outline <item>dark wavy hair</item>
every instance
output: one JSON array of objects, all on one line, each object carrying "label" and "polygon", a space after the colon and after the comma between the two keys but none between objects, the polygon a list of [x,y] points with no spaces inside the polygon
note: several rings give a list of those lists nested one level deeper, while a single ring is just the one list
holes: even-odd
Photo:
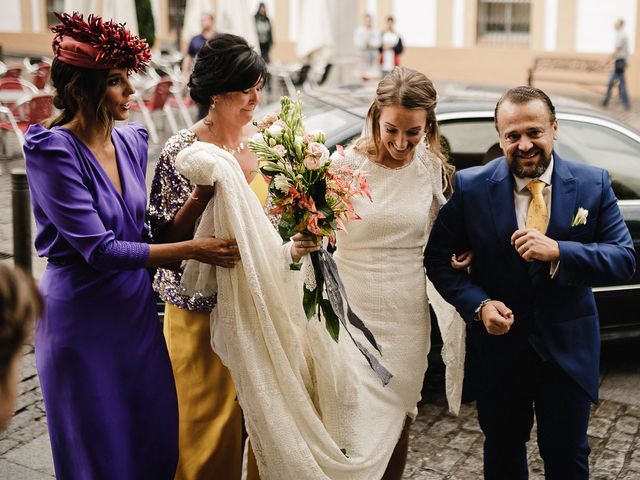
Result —
[{"label": "dark wavy hair", "polygon": [[0,264],[0,389],[4,386],[12,359],[18,354],[29,334],[31,326],[37,317],[41,315],[43,308],[43,302],[33,278],[18,269],[14,269],[5,264]]},{"label": "dark wavy hair", "polygon": [[260,80],[264,84],[267,73],[267,67],[260,54],[250,47],[244,38],[231,34],[219,34],[208,40],[198,52],[193,71],[189,80],[190,97],[197,103],[208,110],[211,104],[211,97],[215,95],[244,90],[251,88]]},{"label": "dark wavy hair", "polygon": [[555,107],[547,94],[543,91],[537,88],[529,86],[519,86],[510,89],[504,93],[497,103],[494,112],[494,123],[497,131],[498,129],[498,125],[497,121],[499,108],[503,102],[508,101],[517,105],[527,103],[534,100],[541,100],[549,112],[551,125],[555,121],[556,117]]},{"label": "dark wavy hair", "polygon": [[56,108],[60,110],[60,115],[45,123],[47,128],[68,123],[81,108],[86,112],[94,112],[96,121],[110,132],[115,122],[104,105],[104,99],[107,88],[107,79],[110,69],[90,69],[73,66],[54,58],[51,68],[51,81],[56,91],[53,102]]}]

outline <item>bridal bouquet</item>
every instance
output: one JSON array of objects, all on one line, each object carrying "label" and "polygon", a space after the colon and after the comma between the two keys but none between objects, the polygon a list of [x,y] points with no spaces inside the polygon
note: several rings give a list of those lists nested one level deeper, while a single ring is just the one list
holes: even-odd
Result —
[{"label": "bridal bouquet", "polygon": [[[257,155],[261,162],[261,171],[269,185],[269,192],[273,206],[270,213],[279,216],[277,228],[280,236],[287,241],[296,233],[303,232],[314,238],[327,237],[332,245],[335,241],[335,230],[344,229],[346,221],[360,218],[355,211],[351,199],[358,194],[371,198],[364,175],[344,165],[339,167],[332,165],[328,150],[324,144],[326,137],[323,131],[305,132],[302,122],[303,118],[301,102],[287,97],[281,97],[281,112],[268,114],[256,124],[259,131],[249,142],[249,149]],[[340,323],[345,326],[345,318],[362,331],[375,348],[379,350],[374,337],[350,308],[334,262],[329,253],[323,249],[310,255],[313,268],[313,281],[305,282],[303,305],[308,318],[318,315],[319,320],[324,317],[326,328],[334,340],[338,341]],[[361,344],[355,343],[375,370],[374,363],[378,361],[369,355]],[[292,264],[291,269],[299,269],[301,264]]]},{"label": "bridal bouquet", "polygon": [[370,195],[364,175],[345,166],[334,168],[329,157],[329,152],[324,143],[326,139],[324,132],[317,130],[305,134],[302,124],[303,115],[300,101],[282,97],[280,114],[270,113],[257,123],[259,131],[249,143],[249,147],[262,161],[261,171],[269,184],[269,191],[274,207],[270,213],[279,216],[278,231],[282,238],[287,240],[296,233],[305,232],[314,237],[326,236],[332,245],[335,240],[335,230],[344,228],[344,221],[359,218],[352,205],[351,198],[356,195]]}]

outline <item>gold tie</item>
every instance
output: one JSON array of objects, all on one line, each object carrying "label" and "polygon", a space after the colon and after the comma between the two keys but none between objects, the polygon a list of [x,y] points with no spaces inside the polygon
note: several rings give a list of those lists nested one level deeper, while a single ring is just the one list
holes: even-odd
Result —
[{"label": "gold tie", "polygon": [[547,207],[542,192],[545,186],[545,183],[538,179],[534,179],[527,184],[527,189],[531,192],[532,198],[528,207],[525,228],[533,228],[544,234],[546,231],[549,217]]}]

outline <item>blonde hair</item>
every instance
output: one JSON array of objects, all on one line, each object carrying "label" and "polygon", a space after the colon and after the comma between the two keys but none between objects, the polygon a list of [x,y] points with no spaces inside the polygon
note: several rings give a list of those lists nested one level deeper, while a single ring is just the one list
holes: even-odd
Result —
[{"label": "blonde hair", "polygon": [[367,114],[364,133],[355,143],[355,149],[371,157],[376,157],[382,146],[381,141],[379,122],[382,108],[386,106],[398,105],[408,109],[424,109],[427,115],[425,142],[429,151],[442,163],[444,192],[448,195],[452,190],[455,168],[448,162],[447,157],[442,150],[439,128],[435,116],[435,110],[437,102],[437,93],[431,80],[418,71],[404,67],[396,67],[378,83],[375,98]]}]

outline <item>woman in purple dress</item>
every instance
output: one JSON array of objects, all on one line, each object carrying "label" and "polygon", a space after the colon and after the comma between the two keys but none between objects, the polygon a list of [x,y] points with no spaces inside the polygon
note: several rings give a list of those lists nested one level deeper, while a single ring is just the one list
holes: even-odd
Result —
[{"label": "woman in purple dress", "polygon": [[99,17],[59,14],[62,23],[54,28],[52,80],[57,92],[54,102],[62,113],[45,126],[35,125],[28,130],[24,149],[37,232],[35,244],[39,255],[49,259],[41,286],[47,310],[36,326],[36,360],[44,397],[56,475],[59,480],[77,479],[170,480],[175,472],[178,454],[178,417],[175,387],[170,363],[157,314],[149,273],[145,267],[167,264],[191,258],[208,263],[229,266],[239,259],[235,242],[212,237],[162,245],[148,245],[145,225],[147,132],[136,124],[113,128],[114,122],[128,119],[129,98],[134,92],[127,75],[144,67],[150,56],[148,45],[114,22],[103,22]]}]

